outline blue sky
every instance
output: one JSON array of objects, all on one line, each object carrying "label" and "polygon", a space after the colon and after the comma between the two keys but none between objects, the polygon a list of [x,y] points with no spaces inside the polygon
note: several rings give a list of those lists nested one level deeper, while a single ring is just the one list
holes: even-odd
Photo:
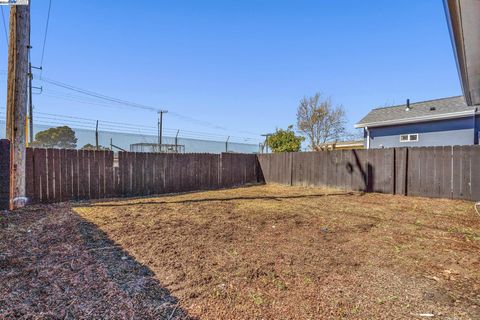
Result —
[{"label": "blue sky", "polygon": [[[222,129],[183,119],[173,114],[165,115],[165,127],[227,135],[258,138],[257,134],[268,132],[296,123],[296,107],[303,96],[321,92],[346,108],[349,128],[373,107],[402,103],[408,98],[415,101],[459,95],[461,91],[441,0],[371,0],[367,1],[349,0],[262,0],[213,0],[139,1],[137,6],[131,1],[67,1],[53,0],[50,24],[43,66],[43,76],[103,94],[165,109],[226,128]],[[157,125],[155,112],[123,108],[106,107],[60,99],[67,91],[36,80],[34,85],[43,85],[46,93],[34,96],[35,111],[152,126]],[[32,62],[39,65],[48,5],[48,0],[35,0],[32,4]],[[0,70],[7,70],[7,51],[4,36],[0,36]],[[6,82],[2,73],[0,99],[5,102]]]}]

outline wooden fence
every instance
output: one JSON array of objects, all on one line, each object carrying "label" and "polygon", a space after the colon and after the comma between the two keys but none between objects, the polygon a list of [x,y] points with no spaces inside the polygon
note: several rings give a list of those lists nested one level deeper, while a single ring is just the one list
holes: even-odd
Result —
[{"label": "wooden fence", "polygon": [[10,144],[9,140],[5,139],[0,139],[0,210],[5,210],[9,208],[10,196]]},{"label": "wooden fence", "polygon": [[113,161],[113,152],[105,151],[79,150],[28,148],[26,168],[27,175],[26,184],[27,197],[34,203],[43,203],[73,200],[93,199],[106,198],[116,196],[114,188]]},{"label": "wooden fence", "polygon": [[258,167],[256,155],[250,154],[175,154],[141,153],[119,152],[119,168],[116,181],[116,194],[124,196],[131,196],[157,194],[224,188],[259,182],[258,177]]},{"label": "wooden fence", "polygon": [[[267,154],[258,156],[245,154],[160,154],[119,152],[118,166],[114,166],[114,156],[112,151],[69,150],[59,149],[27,149],[27,177],[26,181],[27,195],[35,203],[43,203],[75,200],[148,195],[223,188],[261,182],[311,186],[328,186],[348,190],[471,200],[480,201],[480,146],[451,146],[445,147],[356,150],[346,150],[323,152]],[[0,150],[0,202],[2,209],[8,205],[8,172],[9,168],[8,143],[2,142]]]},{"label": "wooden fence", "polygon": [[346,150],[323,152],[269,154],[259,156],[259,161],[265,182],[293,185],[316,186],[327,186],[349,190],[398,194],[413,196],[421,196],[472,200],[476,201],[480,200],[480,146],[450,146],[446,147],[402,148],[359,150]]},{"label": "wooden fence", "polygon": [[74,150],[29,148],[27,152],[27,196],[35,203],[46,203],[72,200],[95,199],[129,196],[139,196],[168,193],[222,188],[259,182],[259,170],[256,155],[240,154],[166,154],[119,152],[118,167],[114,167],[114,153],[109,151]]}]

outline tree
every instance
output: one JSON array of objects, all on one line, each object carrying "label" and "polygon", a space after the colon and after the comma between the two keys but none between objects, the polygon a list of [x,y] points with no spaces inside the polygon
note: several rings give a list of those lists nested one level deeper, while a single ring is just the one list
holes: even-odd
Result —
[{"label": "tree", "polygon": [[302,142],[304,141],[304,137],[296,136],[293,130],[293,126],[289,126],[286,130],[281,129],[277,129],[276,132],[269,137],[267,142],[269,146],[273,152],[297,152],[300,150]]},{"label": "tree", "polygon": [[[93,145],[89,143],[85,145],[80,149],[85,150],[97,150],[96,146]],[[107,150],[111,150],[109,148],[99,145],[98,151],[99,150],[103,151]]]},{"label": "tree", "polygon": [[66,126],[59,127],[53,128],[39,132],[35,136],[35,140],[31,145],[35,147],[52,148],[59,148],[72,149],[76,148],[77,139],[74,131],[70,127]]},{"label": "tree", "polygon": [[321,94],[317,93],[312,97],[305,97],[301,100],[297,110],[297,130],[307,137],[309,141],[309,145],[312,150],[321,150],[321,144],[331,141],[336,141],[345,133],[345,113],[344,109],[341,105],[337,106],[333,106],[330,98],[324,99],[322,98]]}]

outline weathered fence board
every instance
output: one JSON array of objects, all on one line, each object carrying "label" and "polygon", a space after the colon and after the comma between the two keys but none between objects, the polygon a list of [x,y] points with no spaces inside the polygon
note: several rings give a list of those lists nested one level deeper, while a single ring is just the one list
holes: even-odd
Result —
[{"label": "weathered fence board", "polygon": [[258,160],[265,182],[292,185],[306,185],[325,186],[358,191],[387,193],[414,196],[420,196],[474,200],[480,200],[480,146],[447,146],[439,147],[404,148],[358,150],[347,150],[303,153],[286,153],[259,155]]},{"label": "weathered fence board", "polygon": [[98,199],[117,196],[139,196],[156,194],[202,190],[230,187],[259,182],[259,168],[256,155],[238,154],[156,154],[121,152],[118,156],[118,167],[114,168],[114,161],[113,152],[109,151],[44,149],[27,149],[27,195],[33,202],[40,203],[54,202],[83,199]]},{"label": "weathered fence board", "polygon": [[[3,159],[4,155],[9,158],[9,154],[4,154],[0,149],[0,170],[2,170],[0,175],[1,187],[5,187],[4,180],[9,178],[9,167],[6,172],[6,178],[4,175],[4,171],[3,164],[5,159]],[[35,188],[35,177],[34,176],[30,177],[27,177],[26,182],[26,194],[28,198],[33,197]],[[26,154],[26,172],[33,172],[34,165],[33,158],[33,149],[27,149]],[[0,148],[2,148],[1,143],[8,140],[0,140]],[[2,205],[0,205],[0,208],[5,209]]]},{"label": "weathered fence board", "polygon": [[405,195],[480,200],[480,146],[456,146],[450,147],[406,148],[365,150],[353,150],[301,153],[286,153],[261,155],[233,154],[153,154],[120,152],[118,156],[118,167],[114,167],[113,151],[42,149],[27,149],[27,196],[34,202],[53,202],[82,199],[94,199],[118,196],[136,196],[231,187],[252,183],[261,182],[308,186],[329,186],[347,190],[370,191]]},{"label": "weathered fence board", "polygon": [[90,199],[103,198],[114,195],[110,186],[114,186],[113,167],[113,153],[109,151],[72,150],[56,149],[36,149],[27,149],[27,195],[33,203],[44,203],[83,199]]},{"label": "weathered fence board", "polygon": [[[10,144],[9,140],[4,139],[0,139],[0,210],[5,210],[9,208],[10,196]],[[27,181],[26,189],[27,191],[27,195],[32,193],[33,187],[33,181]],[[33,162],[27,161],[26,166],[27,168],[33,166]]]},{"label": "weathered fence board", "polygon": [[120,152],[118,173],[120,180],[121,191],[116,196],[144,195],[181,192],[229,187],[258,182],[258,169],[256,155],[238,154],[232,154],[226,153],[221,155],[209,154],[155,154]]}]

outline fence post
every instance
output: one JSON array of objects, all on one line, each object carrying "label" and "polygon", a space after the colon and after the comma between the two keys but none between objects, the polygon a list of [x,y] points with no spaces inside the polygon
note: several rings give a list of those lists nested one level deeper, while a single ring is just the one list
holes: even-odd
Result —
[{"label": "fence post", "polygon": [[397,154],[397,148],[393,148],[393,157],[392,174],[392,193],[393,195],[397,194],[396,185],[396,165],[397,158],[396,160]]},{"label": "fence post", "polygon": [[405,148],[405,156],[404,163],[405,161],[404,168],[405,166],[404,175],[404,196],[407,196],[408,194],[408,182],[409,184],[408,177],[408,173],[409,167],[408,169],[409,153],[409,148]]},{"label": "fence post", "polygon": [[10,192],[10,141],[6,139],[1,139],[0,142],[0,210],[6,210],[9,208]]}]

